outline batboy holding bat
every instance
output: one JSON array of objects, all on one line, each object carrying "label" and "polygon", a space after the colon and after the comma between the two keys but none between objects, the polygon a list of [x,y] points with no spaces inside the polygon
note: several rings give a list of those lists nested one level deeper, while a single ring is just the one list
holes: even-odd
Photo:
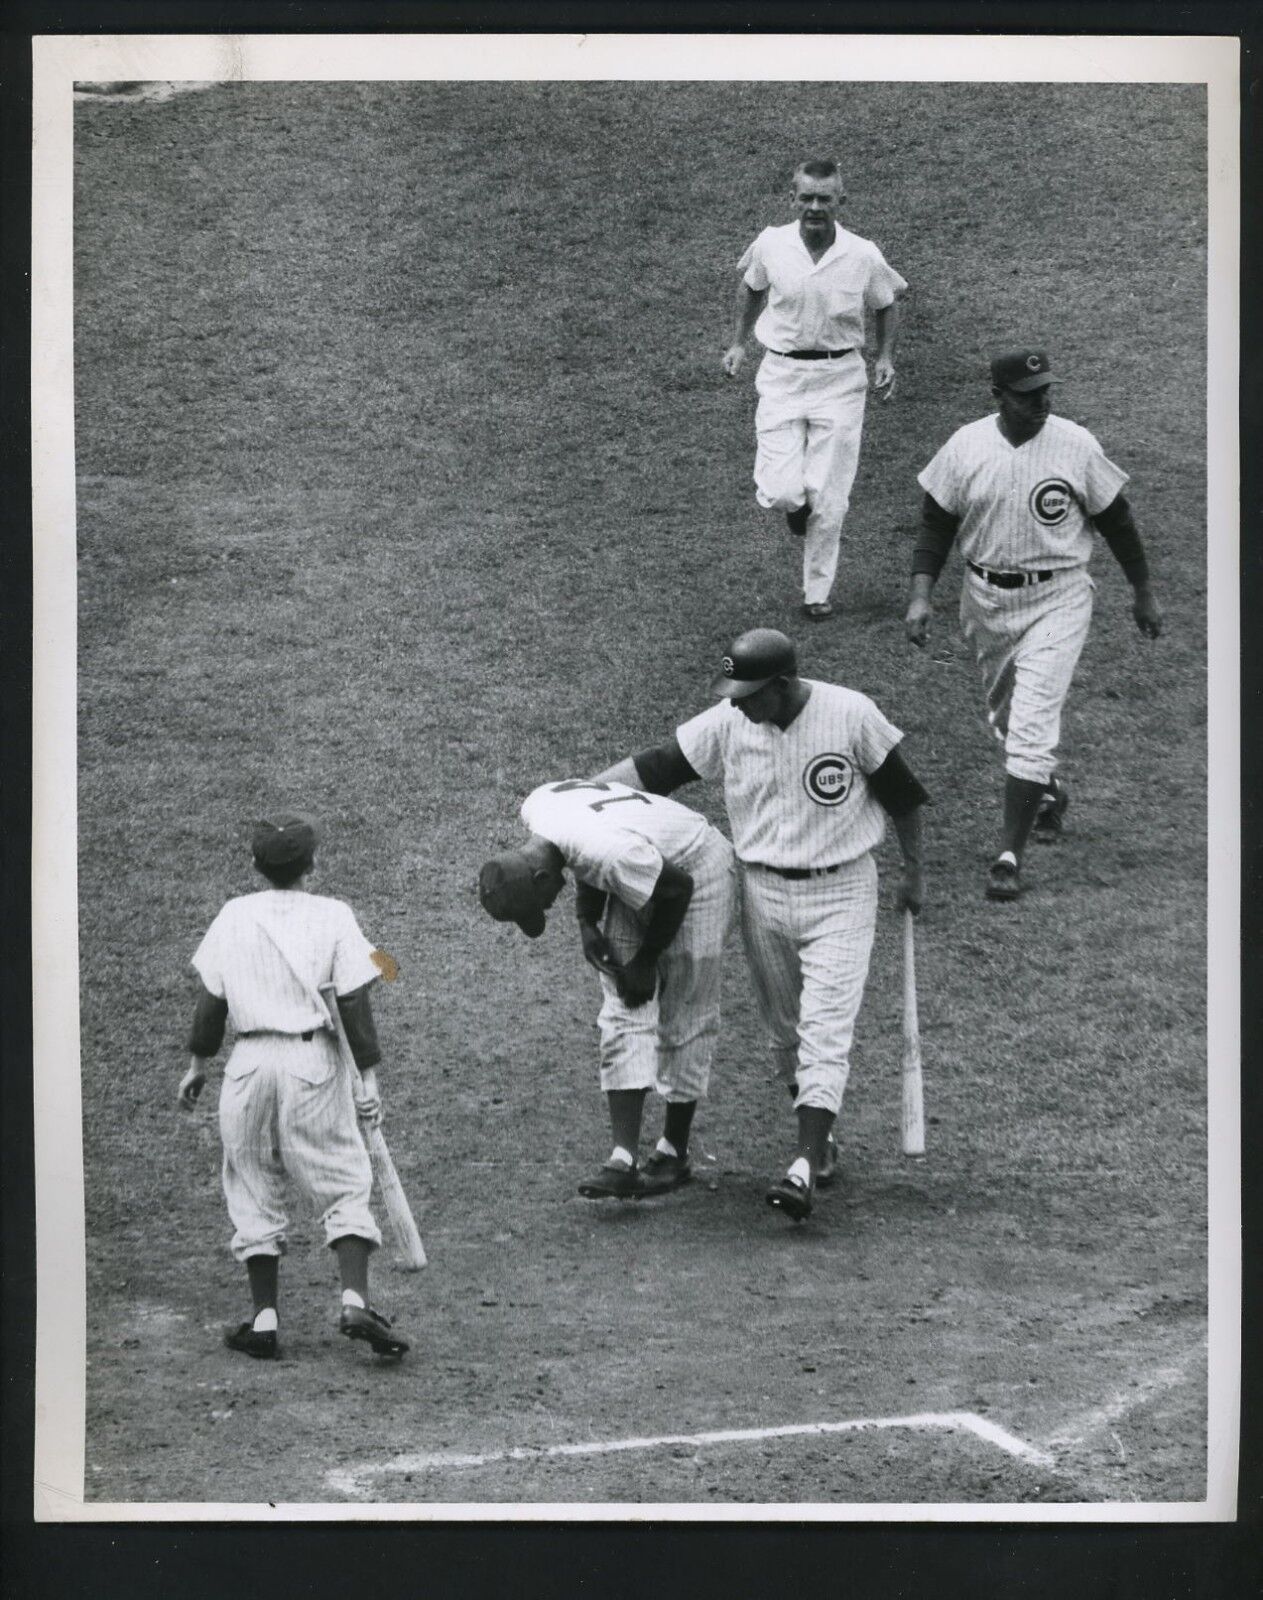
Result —
[{"label": "batboy holding bat", "polygon": [[[369,1257],[382,1238],[369,1206],[372,1170],[356,1117],[374,1126],[381,1118],[375,1071],[380,1055],[368,991],[379,972],[372,949],[347,904],[306,891],[318,840],[315,824],[300,815],[256,824],[252,838],[253,861],[270,887],[226,902],[191,959],[201,982],[189,1044],[193,1059],[177,1091],[180,1107],[192,1111],[206,1082],[206,1062],[220,1049],[228,1019],[236,1032],[219,1099],[224,1192],[233,1227],[232,1254],[246,1266],[254,1308],[253,1319],[225,1333],[227,1347],[257,1358],[274,1358],[278,1351],[278,1264],[286,1246],[285,1179],[291,1178],[317,1208],[343,1281],[339,1331],[384,1356],[399,1357],[409,1345],[369,1303]],[[364,1084],[357,1103],[320,987],[332,983],[342,1025]]]}]

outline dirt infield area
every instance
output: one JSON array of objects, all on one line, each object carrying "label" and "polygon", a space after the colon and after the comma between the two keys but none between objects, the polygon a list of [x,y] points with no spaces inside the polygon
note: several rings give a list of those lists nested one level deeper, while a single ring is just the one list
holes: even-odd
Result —
[{"label": "dirt infield area", "polygon": [[[227,84],[148,103],[101,95],[76,105],[80,947],[89,1342],[86,1495],[91,1502],[557,1505],[841,1506],[1199,1501],[1206,1481],[1206,955],[1204,355],[1205,97],[1184,86],[1043,86],[1035,140],[1027,93],[981,84]],[[807,675],[864,690],[905,733],[909,760],[932,794],[918,957],[929,1129],[924,1163],[899,1155],[900,941],[885,844],[881,919],[839,1132],[845,1178],[798,1227],[763,1203],[793,1149],[789,1099],[770,1080],[740,949],[732,948],[711,1096],[697,1115],[692,1186],[641,1205],[582,1201],[575,1185],[609,1150],[595,1067],[598,983],[581,958],[566,894],[537,942],[483,916],[474,890],[480,861],[520,837],[518,806],[537,783],[595,772],[696,713],[727,642],[755,624],[790,632]],[[249,1309],[219,1189],[214,1080],[194,1120],[173,1109],[194,997],[188,958],[224,899],[255,887],[246,847],[251,820],[279,803],[316,812],[328,833],[312,888],[346,899],[402,975],[377,995],[387,1134],[431,1261],[411,1276],[378,1259],[374,1294],[414,1345],[392,1366],[338,1336],[335,1268],[305,1218],[282,1269],[281,1360],[260,1363],[224,1350],[220,1333]],[[1029,859],[1029,891],[1011,907],[982,899],[1002,783],[972,658],[954,619],[960,560],[943,575],[930,650],[912,651],[901,628],[920,467],[956,426],[987,411],[986,352],[1015,339],[1048,346],[1065,381],[1056,401],[1124,466],[1168,621],[1159,643],[1139,637],[1118,567],[1098,548],[1096,616],[1062,728],[1068,835]],[[870,410],[830,625],[801,620],[796,546],[751,495],[753,386],[720,375],[739,252],[763,225],[783,220],[793,162],[819,148],[845,160],[849,223],[909,278],[896,400]],[[723,825],[720,793],[698,785],[678,795]]]}]

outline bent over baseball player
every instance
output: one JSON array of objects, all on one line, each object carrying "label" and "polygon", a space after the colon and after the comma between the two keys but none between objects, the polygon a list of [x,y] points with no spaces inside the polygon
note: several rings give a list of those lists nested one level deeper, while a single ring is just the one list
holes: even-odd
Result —
[{"label": "bent over baseball player", "polygon": [[797,1152],[785,1175],[767,1190],[767,1202],[797,1221],[810,1215],[815,1187],[833,1177],[837,1153],[833,1130],[847,1082],[852,1035],[866,980],[877,912],[877,871],[872,852],[883,837],[885,815],[893,820],[904,856],[898,905],[917,913],[923,897],[920,808],[928,797],[901,754],[902,734],[866,695],[799,675],[794,645],[780,631],[758,628],[741,635],[732,645],[711,688],[721,702],[679,726],[671,740],[621,761],[599,776],[661,794],[701,778],[721,778],[741,875],[743,936],[758,1005],[769,1035],[775,1068],[793,1093],[798,1127]]},{"label": "bent over baseball player", "polygon": [[[528,937],[539,937],[569,868],[576,878],[576,911],[584,957],[600,975],[600,1084],[607,1098],[614,1147],[606,1163],[578,1188],[589,1199],[638,1199],[676,1189],[692,1179],[687,1145],[697,1102],[706,1095],[718,1026],[723,947],[735,920],[736,873],[732,847],[703,817],[671,800],[606,780],[569,779],[537,787],[520,808],[531,837],[523,847],[493,857],[480,869],[480,902],[494,919],[515,922]],[[666,1100],[663,1135],[643,1167],[637,1159],[644,1105],[650,1088]]]},{"label": "bent over baseball player", "polygon": [[[252,836],[253,862],[270,887],[226,902],[191,958],[201,983],[189,1043],[192,1060],[177,1092],[181,1109],[193,1110],[206,1083],[208,1060],[219,1051],[229,1019],[237,1036],[224,1071],[219,1103],[223,1190],[234,1229],[232,1252],[247,1269],[254,1318],[225,1333],[228,1348],[264,1360],[278,1355],[278,1260],[288,1247],[284,1179],[291,1178],[320,1213],[327,1243],[335,1253],[343,1288],[339,1331],[383,1356],[400,1357],[409,1345],[369,1303],[369,1256],[382,1240],[370,1208],[371,1165],[356,1119],[376,1125],[382,1116],[376,1069],[381,1057],[368,992],[378,975],[372,949],[346,903],[308,892],[318,839],[315,823],[301,815],[257,823]],[[320,989],[332,983],[345,1033],[363,1082],[359,1101],[339,1055],[333,1021]]]},{"label": "bent over baseball player", "polygon": [[1091,621],[1094,585],[1088,573],[1095,527],[1102,534],[1132,587],[1134,621],[1145,638],[1158,638],[1163,618],[1151,586],[1147,557],[1122,488],[1129,476],[1107,458],[1093,434],[1071,420],[1051,414],[1050,387],[1054,381],[1045,351],[1025,349],[995,357],[990,367],[997,412],[957,430],[918,476],[924,495],[905,623],[910,642],[923,647],[929,637],[934,583],[957,539],[967,568],[960,596],[960,619],[983,673],[990,725],[1004,749],[1005,785],[1000,849],[988,871],[985,893],[991,900],[1012,901],[1021,893],[1021,864],[1029,837],[1051,842],[1061,834],[1069,797],[1065,784],[1054,776],[1062,712]]},{"label": "bent over baseball player", "polygon": [[836,217],[846,195],[836,160],[803,161],[792,176],[793,223],[765,228],[741,256],[733,336],[721,360],[724,371],[735,378],[745,361],[745,343],[752,329],[765,352],[757,374],[755,486],[759,506],[785,512],[789,532],[803,538],[803,612],[814,621],[826,620],[834,610],[829,598],[836,574],[840,536],[857,471],[868,384],[864,356],[866,312],[873,312],[877,345],[872,385],[883,401],[893,396],[896,300],[909,286],[874,243],[842,228]]}]

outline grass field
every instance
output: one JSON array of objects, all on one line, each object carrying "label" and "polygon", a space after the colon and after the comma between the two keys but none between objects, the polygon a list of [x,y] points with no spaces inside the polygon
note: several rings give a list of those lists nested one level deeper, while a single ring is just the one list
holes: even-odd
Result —
[{"label": "grass field", "polygon": [[[75,112],[81,1018],[89,1287],[88,1498],[110,1500],[814,1502],[1199,1499],[1205,1476],[1205,102],[1200,90],[1158,86],[1043,87],[936,85],[228,84],[158,104],[82,101]],[[797,637],[806,673],[865,690],[901,728],[933,799],[919,953],[930,1120],[929,1160],[911,1169],[898,1157],[899,945],[888,885],[840,1132],[847,1182],[797,1231],[765,1210],[761,1190],[791,1148],[789,1107],[768,1082],[743,966],[734,948],[712,1098],[697,1116],[704,1182],[634,1211],[585,1205],[573,1184],[606,1145],[595,1075],[596,987],[564,913],[536,945],[486,921],[474,896],[479,861],[518,836],[517,805],[537,782],[596,770],[701,710],[718,655],[736,631],[763,623]],[[418,1278],[380,1269],[377,1292],[417,1341],[401,1368],[378,1372],[335,1336],[333,1268],[305,1226],[284,1268],[284,1361],[263,1369],[219,1349],[218,1328],[245,1313],[244,1277],[229,1257],[213,1124],[173,1114],[192,996],[188,957],[224,898],[255,886],[244,846],[250,819],[276,803],[302,804],[328,823],[316,888],[346,898],[403,974],[377,1001],[389,1136],[432,1260]],[[1025,340],[1051,347],[1060,409],[1093,430],[1127,471],[1168,620],[1156,646],[1134,631],[1124,580],[1101,548],[1095,626],[1068,706],[1062,754],[1074,797],[1065,844],[1031,859],[1030,891],[1014,909],[981,900],[1001,781],[972,660],[954,622],[959,560],[944,574],[932,649],[909,650],[900,625],[921,465],[956,426],[987,410],[986,353]],[[909,279],[895,402],[871,406],[830,626],[800,628],[795,545],[752,501],[752,384],[719,375],[738,254],[761,225],[782,219],[794,160],[836,150],[849,178],[847,220]],[[963,1411],[985,1416],[1049,1453],[1042,1468],[950,1434],[691,1447],[405,1472],[404,1457]],[[717,792],[681,796],[722,822]]]}]

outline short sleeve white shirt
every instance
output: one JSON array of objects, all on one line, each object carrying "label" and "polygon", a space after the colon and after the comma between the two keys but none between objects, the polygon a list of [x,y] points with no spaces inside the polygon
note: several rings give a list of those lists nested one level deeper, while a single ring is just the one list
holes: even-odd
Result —
[{"label": "short sleeve white shirt", "polygon": [[866,777],[880,767],[903,735],[867,696],[840,686],[804,679],[811,692],[806,704],[786,731],[772,724],[752,724],[731,701],[724,700],[678,727],[675,736],[686,759],[701,778],[722,778],[734,845],[742,862],[797,869],[831,866],[856,859],[876,846],[884,835],[884,810],[871,791]]},{"label": "short sleeve white shirt", "polygon": [[298,890],[271,889],[229,900],[218,913],[191,960],[208,992],[227,1001],[233,1026],[239,1032],[266,1030],[298,1034],[326,1024],[327,1018],[319,987],[332,982],[338,995],[346,995],[376,979],[379,974],[371,959],[373,947],[361,931],[350,907],[338,900]]},{"label": "short sleeve white shirt", "polygon": [[887,308],[907,287],[907,281],[887,263],[877,245],[835,224],[835,241],[816,263],[802,240],[798,222],[764,229],[738,262],[745,284],[753,290],[768,290],[768,299],[753,329],[758,340],[765,348],[783,352],[806,349],[863,349],[865,341],[865,313]]},{"label": "short sleeve white shirt", "polygon": [[1069,419],[1050,415],[1037,435],[1016,447],[1002,434],[996,414],[958,428],[918,476],[918,482],[943,509],[961,518],[957,538],[963,558],[990,569],[1003,571],[1056,570],[1087,564],[1093,554],[1093,530],[1090,519],[1108,506],[1128,481],[1128,475],[1108,459],[1092,433]]},{"label": "short sleeve white shirt", "polygon": [[651,896],[666,862],[688,871],[711,829],[705,818],[668,797],[652,795],[619,783],[571,779],[537,787],[520,808],[522,819],[530,831],[558,847],[576,878],[611,895],[641,911]]}]

